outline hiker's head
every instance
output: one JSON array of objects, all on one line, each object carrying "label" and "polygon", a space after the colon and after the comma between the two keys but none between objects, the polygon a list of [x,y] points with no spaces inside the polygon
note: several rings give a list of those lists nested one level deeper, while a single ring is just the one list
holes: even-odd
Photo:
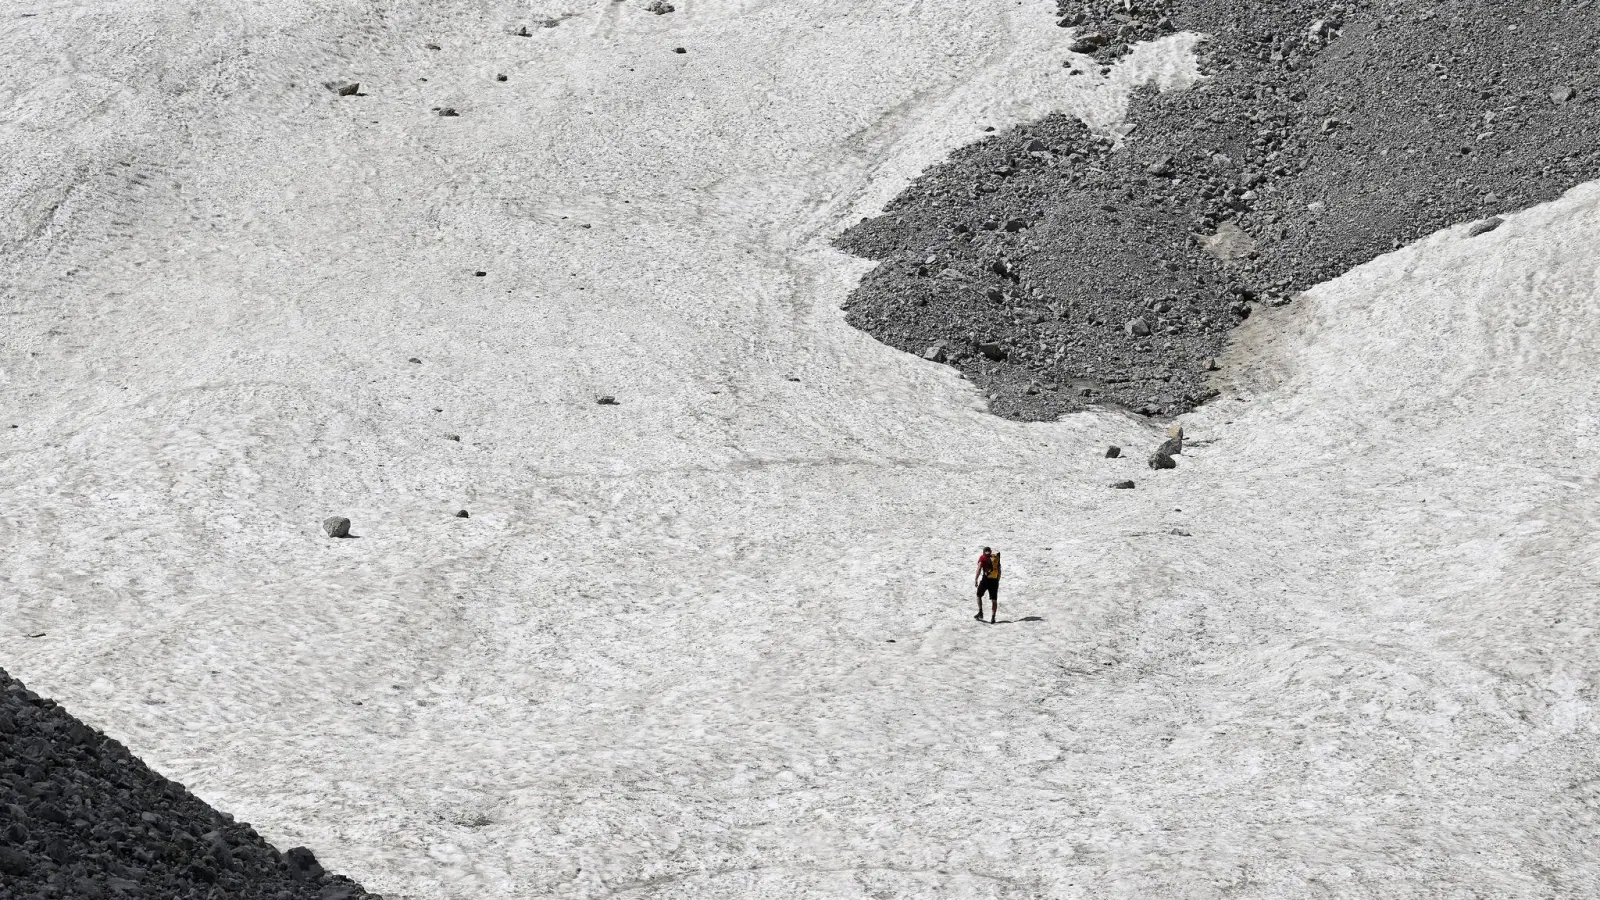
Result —
[{"label": "hiker's head", "polygon": [[982,550],[983,554],[988,554],[992,552],[991,547],[985,546]]}]

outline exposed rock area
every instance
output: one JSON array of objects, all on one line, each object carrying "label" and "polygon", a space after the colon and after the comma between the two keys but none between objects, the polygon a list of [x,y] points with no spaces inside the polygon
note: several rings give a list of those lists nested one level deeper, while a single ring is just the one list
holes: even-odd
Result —
[{"label": "exposed rock area", "polygon": [[326,873],[306,847],[280,853],[249,826],[209,807],[182,786],[153,772],[117,742],[75,719],[52,701],[39,697],[0,669],[0,900],[142,898],[153,900],[349,900],[378,898],[343,876]]},{"label": "exposed rock area", "polygon": [[1484,221],[1473,234],[1491,231],[1494,216],[1549,200],[1600,174],[1600,15],[1590,0],[1515,5],[1477,0],[1247,3],[1243,0],[1097,1],[1062,4],[1062,22],[1089,57],[1062,55],[1077,72],[1112,64],[1134,42],[1185,29],[1213,36],[1201,51],[1206,82],[1188,91],[1136,94],[1126,119],[1136,127],[1120,144],[1060,115],[984,138],[926,172],[879,216],[847,230],[838,245],[880,263],[847,301],[847,320],[889,345],[958,367],[985,391],[996,414],[1023,420],[1047,419],[1100,402],[1155,416],[1177,415],[1215,396],[1205,378],[1231,330],[1259,304],[1287,304],[1298,292],[1445,227]]}]

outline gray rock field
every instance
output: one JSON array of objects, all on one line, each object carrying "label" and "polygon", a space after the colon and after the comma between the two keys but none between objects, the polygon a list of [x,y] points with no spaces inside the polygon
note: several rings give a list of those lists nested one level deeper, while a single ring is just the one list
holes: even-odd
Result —
[{"label": "gray rock field", "polygon": [[1207,81],[1196,89],[1136,95],[1120,134],[1093,133],[1069,116],[1055,116],[983,138],[927,171],[878,216],[845,232],[840,247],[880,262],[849,299],[848,321],[888,344],[915,354],[938,342],[949,362],[980,386],[999,415],[1033,421],[1103,402],[1152,416],[1175,416],[1215,397],[1204,367],[1253,308],[1290,302],[1300,291],[1443,228],[1477,222],[1545,201],[1600,175],[1600,15],[1588,0],[1519,4],[1458,0],[1250,3],[1235,0],[1063,2],[1061,23],[1090,36],[1087,55],[1063,54],[1063,65],[1084,72],[1116,62],[1132,43],[1185,29],[1210,36],[1202,51]]}]

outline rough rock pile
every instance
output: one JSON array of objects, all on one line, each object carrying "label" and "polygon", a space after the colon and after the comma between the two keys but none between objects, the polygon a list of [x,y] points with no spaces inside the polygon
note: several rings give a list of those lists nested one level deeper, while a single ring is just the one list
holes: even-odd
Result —
[{"label": "rough rock pile", "polygon": [[1064,65],[1081,72],[1113,63],[1132,43],[1183,29],[1212,35],[1201,54],[1207,82],[1188,91],[1136,95],[1121,144],[1060,115],[981,140],[927,171],[880,215],[846,231],[838,243],[848,252],[881,261],[847,302],[847,320],[889,345],[958,367],[988,393],[993,412],[1031,421],[1105,402],[1154,416],[1176,415],[1214,396],[1205,374],[1232,329],[1260,304],[1282,305],[1306,288],[1444,227],[1475,222],[1549,200],[1600,172],[1600,11],[1588,0],[1519,4],[1472,0],[1253,3],[1242,0],[1095,0],[1062,4],[1062,25],[1074,27],[1075,48],[1093,56],[1063,54]]},{"label": "rough rock pile", "polygon": [[324,872],[306,847],[279,853],[248,825],[216,811],[177,784],[150,770],[117,742],[78,721],[49,699],[40,698],[0,669],[0,900],[138,898],[153,900],[350,900],[373,897],[349,879]]}]

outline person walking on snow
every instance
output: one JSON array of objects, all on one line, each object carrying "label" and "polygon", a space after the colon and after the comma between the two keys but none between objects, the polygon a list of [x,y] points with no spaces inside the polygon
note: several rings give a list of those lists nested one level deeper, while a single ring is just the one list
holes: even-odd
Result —
[{"label": "person walking on snow", "polygon": [[986,592],[991,600],[991,609],[990,624],[994,624],[998,608],[998,589],[1001,572],[1001,559],[999,553],[992,551],[990,547],[984,547],[979,558],[975,581],[978,607],[976,620],[983,621],[983,598]]}]

